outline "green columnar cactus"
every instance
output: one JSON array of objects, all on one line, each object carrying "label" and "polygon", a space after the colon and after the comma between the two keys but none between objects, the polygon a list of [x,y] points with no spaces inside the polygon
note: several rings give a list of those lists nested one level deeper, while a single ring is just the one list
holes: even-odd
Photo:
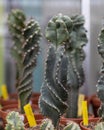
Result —
[{"label": "green columnar cactus", "polygon": [[67,106],[66,102],[67,100],[67,91],[60,81],[59,82],[58,75],[59,71],[60,73],[60,66],[63,60],[65,50],[64,46],[64,42],[69,40],[69,33],[71,32],[72,28],[72,23],[71,19],[67,16],[64,16],[59,14],[59,15],[54,17],[50,20],[46,29],[46,36],[48,40],[49,41],[53,43],[55,45],[50,44],[50,46],[47,55],[46,65],[44,81],[42,86],[40,99],[39,100],[39,106],[43,114],[44,115],[52,119],[52,122],[55,128],[58,128],[59,120],[61,115],[66,112]]},{"label": "green columnar cactus", "polygon": [[85,58],[85,53],[83,49],[83,46],[85,46],[87,42],[86,29],[85,31],[84,24],[84,17],[80,15],[78,15],[71,17],[71,18],[73,22],[73,29],[70,35],[70,39],[69,43],[65,43],[65,47],[66,53],[68,59],[68,63],[67,68],[68,66],[67,73],[67,79],[66,81],[66,77],[60,78],[64,80],[65,78],[66,83],[64,83],[68,91],[68,99],[67,101],[68,105],[68,109],[66,113],[66,117],[74,118],[78,117],[77,116],[78,107],[77,109],[79,89],[83,84],[84,82],[84,75],[83,66],[83,62]]},{"label": "green columnar cactus", "polygon": [[[102,68],[101,66],[100,76],[98,82],[96,86],[97,88],[97,92],[98,96],[101,101],[101,105],[98,112],[99,115],[102,119],[104,122],[104,62],[103,60]],[[102,29],[98,39],[98,51],[101,56],[102,59],[104,60],[104,33],[104,29]]]},{"label": "green columnar cactus", "polygon": [[32,90],[32,82],[33,84],[32,78],[33,70],[36,65],[36,61],[39,50],[39,42],[41,35],[39,24],[34,20],[32,19],[27,23],[26,24],[26,19],[24,13],[19,10],[13,10],[10,14],[8,18],[9,28],[11,34],[14,42],[13,46],[11,50],[13,56],[16,62],[17,68],[17,77],[16,75],[17,81],[17,85],[16,85],[18,92],[20,100],[20,108],[22,113],[24,113],[24,108],[23,110],[24,105],[25,105],[30,102],[29,101],[31,96]]},{"label": "green columnar cactus", "polygon": [[5,129],[6,130],[25,130],[23,121],[22,120],[18,112],[15,112],[13,111],[9,113],[6,118],[7,122]]},{"label": "green columnar cactus", "polygon": [[[82,65],[83,60],[85,59],[85,55],[83,50],[82,48],[85,44],[87,42],[86,31],[84,27],[83,28],[84,22],[84,20],[82,16],[80,16],[72,17],[72,21],[68,16],[64,16],[60,14],[59,15],[54,17],[50,20],[46,29],[46,37],[48,41],[54,44],[54,45],[51,44],[49,49],[47,58],[46,63],[45,76],[43,85],[41,90],[41,94],[40,98],[39,103],[40,108],[43,114],[48,117],[51,118],[54,125],[56,128],[58,125],[60,116],[65,112],[67,107],[69,108],[67,112],[67,117],[77,117],[77,105],[79,86],[80,88],[84,81],[84,75]],[[68,103],[68,107],[66,103],[66,101]],[[68,93],[68,98],[67,96]]]}]

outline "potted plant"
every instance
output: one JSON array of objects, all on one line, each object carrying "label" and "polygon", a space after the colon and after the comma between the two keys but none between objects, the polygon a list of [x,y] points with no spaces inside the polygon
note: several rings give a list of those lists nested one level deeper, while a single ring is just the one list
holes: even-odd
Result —
[{"label": "potted plant", "polygon": [[7,123],[5,127],[5,130],[25,130],[24,124],[21,117],[20,116],[18,112],[13,111],[9,113],[8,114],[6,118]]},{"label": "potted plant", "polygon": [[[66,73],[62,73],[63,71],[67,70],[67,62],[68,62],[65,49],[65,44],[70,38],[70,34],[72,30],[73,25],[72,21],[69,16],[64,15],[60,14],[55,16],[50,20],[46,29],[46,37],[49,42],[51,42],[51,44],[49,44],[49,48],[47,53],[47,57],[45,63],[44,81],[42,85],[40,98],[39,99],[39,106],[42,113],[45,116],[52,120],[52,123],[55,129],[59,130],[60,129],[60,125],[63,121],[59,118],[66,112],[68,106],[67,101],[68,96],[68,92],[61,82],[62,82],[61,75],[61,74],[65,77]],[[64,124],[65,126],[67,123],[67,121],[65,121]],[[80,129],[78,125],[77,126],[78,128],[74,127],[77,129]],[[74,129],[71,127],[67,129]]]},{"label": "potted plant", "polygon": [[[53,59],[51,57],[51,62],[48,68],[54,72],[49,72],[49,74],[46,78],[46,85],[48,81],[50,85],[50,81],[49,78],[52,74],[56,81],[61,83],[61,87],[62,86],[67,90],[68,94],[67,102],[68,106],[68,108],[66,112],[66,117],[71,118],[75,118],[75,121],[77,117],[78,105],[77,107],[78,101],[79,88],[83,85],[84,81],[84,74],[82,64],[85,58],[85,54],[83,48],[86,44],[87,41],[86,30],[84,27],[84,21],[85,23],[83,16],[80,15],[74,16],[70,18],[71,22],[69,24],[68,21],[67,22],[66,18],[68,19],[69,18],[68,16],[62,17],[60,15],[54,17],[50,20],[46,29],[46,38],[47,38],[49,42],[54,43],[55,45],[55,47],[51,47],[54,46],[54,45],[50,45],[50,49],[51,48],[56,48],[56,54],[52,54],[57,58]],[[53,74],[55,71],[54,67],[55,69],[56,67],[56,74]],[[54,61],[53,66],[52,66],[52,60]],[[45,70],[47,75],[48,70]],[[52,70],[51,66],[54,68]],[[55,49],[53,49],[54,52]],[[47,69],[47,65],[46,67],[46,69]],[[48,52],[51,53],[53,52]],[[47,64],[47,60],[46,63]]]},{"label": "potted plant", "polygon": [[[24,106],[29,103],[31,96],[32,92],[33,76],[33,69],[35,68],[36,64],[37,56],[39,52],[39,43],[41,35],[40,27],[38,23],[38,22],[33,19],[30,19],[27,23],[26,18],[25,14],[21,11],[21,10],[15,9],[14,11],[13,9],[9,15],[8,20],[9,29],[12,36],[13,41],[14,43],[11,49],[11,53],[13,56],[15,60],[16,64],[17,73],[16,74],[16,86],[20,103],[20,113],[24,114]],[[15,106],[16,107],[19,105]],[[2,111],[1,109],[0,112]],[[3,115],[2,113],[1,116]],[[4,119],[5,121],[5,116]]]},{"label": "potted plant", "polygon": [[[21,117],[18,112],[13,111],[9,113],[8,114],[6,118],[7,122],[7,123],[5,127],[5,130],[47,130],[48,129],[55,130],[54,126],[53,125],[51,120],[49,119],[44,119],[40,125],[40,128],[38,124],[36,127],[28,128],[29,127],[24,127],[26,126],[21,118]],[[73,122],[71,122],[66,126],[65,127],[63,126],[64,127],[63,130],[72,130],[74,128],[76,130],[80,130],[79,126],[75,123]]]},{"label": "potted plant", "polygon": [[[99,130],[103,130],[104,128],[104,60],[103,62],[104,58],[104,27],[101,31],[101,32],[98,39],[98,51],[101,56],[102,60],[102,66],[100,72],[100,77],[99,78],[96,86],[97,90],[97,95],[101,103],[100,108],[98,110],[98,114],[100,118],[96,118],[93,120],[93,119],[88,122],[91,122],[91,123],[89,123],[89,126],[88,130],[93,130],[89,127],[92,125],[90,125],[92,122],[95,122],[92,127],[94,128],[92,129]],[[85,128],[82,124],[81,122],[81,128],[82,126],[83,130],[86,129],[87,130],[87,128]]]}]

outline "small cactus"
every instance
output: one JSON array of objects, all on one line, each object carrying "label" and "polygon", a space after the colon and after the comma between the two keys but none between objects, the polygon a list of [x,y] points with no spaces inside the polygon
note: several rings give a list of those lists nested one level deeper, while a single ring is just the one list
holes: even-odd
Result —
[{"label": "small cactus", "polygon": [[21,113],[24,113],[24,111],[23,107],[28,103],[29,103],[30,98],[32,93],[32,89],[33,79],[32,80],[33,71],[36,65],[37,56],[39,52],[39,41],[41,36],[40,27],[38,23],[38,22],[33,19],[29,20],[27,24],[26,19],[26,18],[23,12],[19,10],[12,10],[12,11],[9,16],[8,19],[9,22],[8,23],[10,32],[12,36],[14,42],[13,46],[11,50],[11,52],[16,62],[17,70],[16,81],[17,79],[16,87],[19,95],[20,101],[20,105]]},{"label": "small cactus", "polygon": [[94,129],[95,130],[104,130],[104,122],[100,122],[99,124],[98,122]]},{"label": "small cactus", "polygon": [[[51,120],[49,119],[44,119],[43,122],[40,127],[40,130],[55,130],[54,126],[53,125]],[[68,123],[67,124],[63,129],[64,130],[81,130],[78,124],[72,121],[71,121]],[[64,125],[60,123],[60,127],[61,127],[65,126]],[[62,125],[63,126],[61,126],[61,125]]]},{"label": "small cactus", "polygon": [[13,111],[9,113],[6,118],[7,123],[5,129],[6,130],[25,130],[23,121],[22,120],[18,112]]},{"label": "small cactus", "polygon": [[78,124],[74,122],[70,121],[72,122],[67,123],[69,124],[65,126],[63,130],[81,130]]},{"label": "small cactus", "polygon": [[40,126],[40,130],[54,130],[54,127],[51,120],[49,119],[44,119],[41,125]]}]

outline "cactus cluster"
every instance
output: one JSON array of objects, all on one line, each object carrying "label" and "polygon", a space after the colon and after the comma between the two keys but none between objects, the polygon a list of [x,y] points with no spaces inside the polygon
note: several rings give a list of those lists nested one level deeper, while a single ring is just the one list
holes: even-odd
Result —
[{"label": "cactus cluster", "polygon": [[[43,122],[40,127],[40,130],[55,130],[54,126],[53,125],[51,120],[49,119],[44,119]],[[79,126],[79,125],[74,122],[70,121],[69,124],[68,122],[66,126],[65,126],[62,124],[59,125],[63,125],[59,127],[63,127],[63,130],[81,130]]]},{"label": "cactus cluster", "polygon": [[[53,123],[55,127],[57,127],[59,122],[60,116],[64,114],[62,113],[67,113],[68,117],[76,117],[77,115],[77,105],[79,86],[80,88],[84,81],[84,75],[82,65],[82,63],[85,58],[85,54],[83,48],[83,47],[87,41],[86,32],[85,28],[83,27],[84,23],[84,18],[81,16],[77,16],[70,18],[70,17],[60,14],[58,15],[53,17],[49,22],[47,27],[46,28],[46,36],[47,40],[52,44],[49,45],[49,49],[47,53],[47,58],[45,64],[46,64],[45,69],[45,75],[43,84],[41,90],[41,95],[39,101],[39,106],[43,115],[44,115],[52,119],[52,123]],[[69,108],[68,110],[67,112],[67,108]]]},{"label": "cactus cluster", "polygon": [[5,129],[6,130],[25,130],[23,121],[22,120],[18,112],[13,111],[9,113],[6,118],[7,123]]},{"label": "cactus cluster", "polygon": [[11,53],[14,58],[16,62],[16,71],[17,69],[16,78],[16,87],[19,95],[20,101],[20,108],[22,113],[24,113],[24,108],[23,110],[24,105],[25,105],[30,102],[29,101],[31,96],[32,90],[32,85],[33,81],[32,77],[33,73],[33,69],[35,68],[36,64],[37,56],[39,52],[39,43],[41,35],[40,27],[38,23],[38,22],[33,19],[30,19],[27,23],[26,18],[25,14],[21,11],[21,10],[15,9],[16,10],[12,10],[10,14],[9,13],[8,22],[9,30],[12,36],[13,41],[14,43],[11,49]]},{"label": "cactus cluster", "polygon": [[98,39],[98,51],[101,56],[102,60],[102,66],[100,72],[100,76],[97,83],[96,88],[97,86],[97,94],[99,98],[101,101],[101,105],[98,111],[99,116],[101,117],[104,122],[104,29],[102,29]]}]

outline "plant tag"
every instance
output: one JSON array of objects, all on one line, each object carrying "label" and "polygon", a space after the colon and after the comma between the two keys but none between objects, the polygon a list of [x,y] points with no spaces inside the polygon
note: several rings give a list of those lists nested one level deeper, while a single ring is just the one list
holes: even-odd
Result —
[{"label": "plant tag", "polygon": [[87,101],[82,101],[82,110],[83,120],[83,124],[86,126],[88,126],[88,112],[87,105]]},{"label": "plant tag", "polygon": [[82,116],[82,101],[84,101],[85,97],[85,95],[83,94],[79,94],[78,101],[78,117]]},{"label": "plant tag", "polygon": [[18,108],[20,108],[20,99],[18,97]]},{"label": "plant tag", "polygon": [[36,126],[37,125],[34,115],[32,111],[31,105],[29,104],[28,104],[24,106],[24,110],[28,121],[30,127]]},{"label": "plant tag", "polygon": [[1,88],[3,99],[6,100],[9,98],[7,89],[6,85],[2,85]]}]

